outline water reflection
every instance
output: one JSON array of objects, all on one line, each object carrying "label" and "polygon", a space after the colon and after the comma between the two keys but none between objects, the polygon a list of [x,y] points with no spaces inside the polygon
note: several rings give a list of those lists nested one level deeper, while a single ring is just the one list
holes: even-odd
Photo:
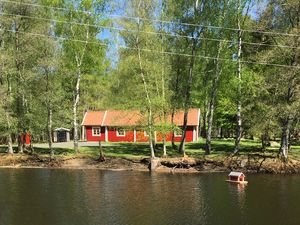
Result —
[{"label": "water reflection", "polygon": [[6,169],[0,171],[0,225],[104,225],[116,224],[169,225],[210,224],[214,225],[225,224],[246,224],[253,225],[264,224],[269,225],[278,224],[299,225],[300,221],[298,212],[300,176],[271,176],[257,175],[249,176],[249,185],[228,184],[225,180],[227,175],[221,174],[163,174],[140,172],[120,172],[89,170],[23,170]]}]

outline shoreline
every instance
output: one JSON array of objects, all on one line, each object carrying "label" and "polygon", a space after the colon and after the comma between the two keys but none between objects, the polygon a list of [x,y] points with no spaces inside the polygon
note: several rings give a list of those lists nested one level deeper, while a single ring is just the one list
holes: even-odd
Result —
[{"label": "shoreline", "polygon": [[[225,157],[221,160],[203,159],[199,159],[190,157],[186,158],[159,158],[160,164],[153,172],[166,173],[222,173],[233,171],[240,171],[246,173],[281,174],[300,174],[300,162],[295,160],[291,160],[287,163],[284,163],[277,158],[256,156],[258,157],[254,160],[249,158],[249,155],[248,158],[244,157]],[[69,157],[65,156],[56,156],[55,160],[50,160],[48,156],[43,156],[35,154],[31,155],[21,154],[23,155],[14,155],[0,154],[0,168],[12,168],[16,169],[20,168],[41,169],[92,169],[116,171],[141,171],[145,172],[149,171],[149,166],[150,160],[147,158],[129,158],[107,157],[105,162],[100,162],[95,158],[88,156]]]}]

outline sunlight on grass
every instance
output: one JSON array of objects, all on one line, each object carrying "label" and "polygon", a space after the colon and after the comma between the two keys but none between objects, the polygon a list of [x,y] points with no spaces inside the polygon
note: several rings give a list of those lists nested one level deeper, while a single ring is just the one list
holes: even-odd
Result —
[{"label": "sunlight on grass", "polygon": [[[204,158],[209,159],[221,159],[231,154],[233,150],[234,146],[234,139],[214,139],[212,142],[212,153],[208,156],[205,155],[205,139],[200,138],[199,142],[187,143],[186,146],[186,154],[190,157],[202,159]],[[108,143],[102,147],[106,157],[136,158],[146,158],[150,157],[150,152],[149,147],[147,143],[127,143],[123,142],[121,143]],[[55,155],[59,156],[80,157],[90,157],[97,158],[99,155],[99,146],[93,146],[91,147],[80,147],[80,153],[76,155],[72,148],[54,148],[55,152]],[[278,151],[278,147],[269,147],[266,151],[262,152],[261,149],[261,144],[259,141],[251,140],[242,140],[241,145],[240,154],[251,154],[262,153],[266,155],[277,155]],[[300,159],[300,146],[292,146],[290,153],[290,158],[295,159]],[[167,153],[169,157],[181,157],[182,155],[176,150],[172,149],[171,145],[169,142],[167,145]],[[160,142],[156,147],[155,153],[157,157],[161,157],[163,154],[162,144]],[[33,150],[38,154],[49,154],[49,148],[39,148],[37,147]],[[7,153],[7,147],[1,144],[0,149],[0,153]],[[16,146],[14,146],[14,151],[18,150]],[[177,142],[177,147],[179,144]]]}]

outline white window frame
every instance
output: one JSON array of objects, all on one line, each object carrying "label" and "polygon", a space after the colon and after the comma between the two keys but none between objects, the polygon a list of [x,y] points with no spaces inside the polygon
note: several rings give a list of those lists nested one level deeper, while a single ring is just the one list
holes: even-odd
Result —
[{"label": "white window frame", "polygon": [[181,134],[178,134],[177,131],[179,130],[175,130],[174,133],[174,137],[182,137],[183,130],[180,128],[181,130]]},{"label": "white window frame", "polygon": [[[101,127],[99,126],[97,127],[92,127],[92,136],[97,136],[97,137],[101,136]],[[99,131],[99,134],[95,134],[95,132],[93,132],[97,129],[99,129],[100,133]]]},{"label": "white window frame", "polygon": [[149,137],[149,133],[148,135],[147,131],[144,131],[144,137]]},{"label": "white window frame", "polygon": [[[124,128],[122,128],[118,127],[120,128],[116,128],[116,136],[119,137],[125,137],[126,136],[126,132]],[[120,129],[124,131],[124,134],[119,134],[119,131]]]}]

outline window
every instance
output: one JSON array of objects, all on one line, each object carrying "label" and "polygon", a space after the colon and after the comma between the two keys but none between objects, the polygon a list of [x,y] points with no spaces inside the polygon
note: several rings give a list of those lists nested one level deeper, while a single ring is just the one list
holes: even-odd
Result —
[{"label": "window", "polygon": [[92,136],[101,136],[101,127],[93,127],[92,130]]},{"label": "window", "polygon": [[117,136],[125,136],[125,129],[123,128],[117,128]]},{"label": "window", "polygon": [[178,130],[177,128],[174,132],[174,136],[177,137],[181,137],[182,135],[182,130],[180,127]]},{"label": "window", "polygon": [[149,135],[147,131],[144,131],[144,136],[146,137],[150,136]]}]

